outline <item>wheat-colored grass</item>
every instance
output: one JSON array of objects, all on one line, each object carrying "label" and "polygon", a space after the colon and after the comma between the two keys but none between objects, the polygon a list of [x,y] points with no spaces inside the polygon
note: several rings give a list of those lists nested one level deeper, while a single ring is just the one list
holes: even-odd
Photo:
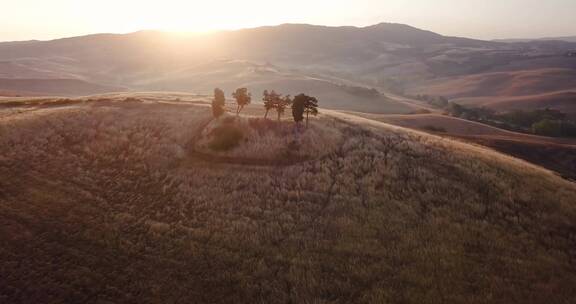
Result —
[{"label": "wheat-colored grass", "polygon": [[[196,135],[211,123],[210,108],[193,104],[111,101],[29,111],[0,116],[0,302],[13,303],[416,303],[570,303],[576,296],[576,188],[546,170],[483,148],[340,113],[328,111],[312,122],[305,145],[307,160],[287,166],[252,166],[196,160],[190,149],[197,146]],[[276,138],[259,137],[251,129],[250,140],[229,153],[227,157],[278,157],[273,151],[286,143]]]}]

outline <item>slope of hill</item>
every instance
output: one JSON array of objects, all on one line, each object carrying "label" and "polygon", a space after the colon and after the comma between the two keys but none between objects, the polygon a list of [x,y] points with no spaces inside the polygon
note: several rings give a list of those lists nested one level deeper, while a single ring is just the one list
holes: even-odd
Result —
[{"label": "slope of hill", "polygon": [[498,39],[493,41],[497,42],[501,42],[512,43],[522,42],[543,41],[559,41],[572,42],[576,42],[576,36],[565,36],[561,37],[550,37],[531,39]]},{"label": "slope of hill", "polygon": [[[318,144],[322,152],[286,166],[254,165],[222,162],[196,157],[192,149],[211,120],[209,107],[203,101],[183,102],[126,101],[109,95],[108,99],[55,107],[49,105],[1,109],[0,122],[0,297],[4,303],[95,302],[152,303],[156,302],[209,303],[375,303],[398,302],[431,303],[567,303],[576,297],[576,251],[576,187],[543,169],[485,149],[337,112],[327,112],[311,122],[308,144]],[[270,140],[282,136],[274,126],[263,129],[257,121],[246,127],[263,135],[240,143],[239,149],[250,152],[251,144],[296,150],[287,140]],[[223,118],[233,127],[239,127],[233,119]]]},{"label": "slope of hill", "polygon": [[454,117],[436,114],[398,115],[384,115],[349,112],[354,115],[395,125],[458,139],[482,145],[503,153],[522,159],[554,171],[567,179],[576,180],[576,139],[546,137],[507,131],[483,124]]},{"label": "slope of hill", "polygon": [[501,72],[477,74],[451,78],[434,80],[411,91],[412,94],[428,94],[436,96],[445,96],[451,98],[489,96],[493,97],[508,96],[524,96],[551,92],[569,89],[576,89],[576,69],[562,69],[551,68],[547,69],[542,69],[511,72]]},{"label": "slope of hill", "polygon": [[37,78],[43,79],[64,78],[73,78],[71,77],[62,77],[65,76],[71,76],[65,74],[56,72],[56,71],[44,69],[42,66],[36,66],[32,65],[28,62],[24,62],[24,63],[16,61],[13,62],[9,61],[0,62],[0,78],[24,79]]},{"label": "slope of hill", "polygon": [[572,90],[547,93],[523,96],[508,96],[486,97],[467,97],[454,99],[455,102],[466,105],[481,107],[487,107],[499,111],[506,112],[519,109],[524,110],[532,110],[548,108],[558,110],[564,113],[575,115],[576,113],[576,88]]},{"label": "slope of hill", "polygon": [[160,75],[148,81],[139,83],[138,86],[160,91],[182,91],[188,86],[192,86],[196,92],[212,92],[215,86],[229,93],[240,87],[246,87],[252,92],[254,101],[260,102],[263,90],[277,89],[279,93],[294,96],[303,92],[316,97],[322,101],[323,106],[335,109],[353,110],[380,113],[407,113],[412,112],[416,109],[411,106],[391,99],[375,90],[344,80],[332,78],[325,75],[309,75],[296,71],[283,68],[270,64],[263,64],[242,60],[219,60]]},{"label": "slope of hill", "polygon": [[11,95],[32,96],[59,95],[74,96],[94,94],[100,93],[125,91],[127,89],[125,88],[101,85],[92,83],[77,79],[12,79],[0,78],[0,91],[10,92]]},{"label": "slope of hill", "polygon": [[433,131],[434,128],[451,135],[476,136],[488,136],[513,139],[520,141],[536,142],[540,143],[573,145],[576,149],[576,139],[547,137],[514,132],[498,128],[477,122],[440,114],[412,114],[408,115],[380,114],[352,112],[346,112],[354,115],[395,125],[412,129],[427,130],[427,127],[432,127],[427,131]]},{"label": "slope of hill", "polygon": [[571,114],[576,113],[576,60],[573,60],[574,68],[541,68],[518,71],[493,72],[446,78],[434,80],[415,86],[409,90],[409,94],[418,95],[425,94],[435,96],[444,96],[452,99],[452,101],[470,106],[481,107],[487,107],[498,111],[527,110],[532,110],[548,108],[554,109]]}]

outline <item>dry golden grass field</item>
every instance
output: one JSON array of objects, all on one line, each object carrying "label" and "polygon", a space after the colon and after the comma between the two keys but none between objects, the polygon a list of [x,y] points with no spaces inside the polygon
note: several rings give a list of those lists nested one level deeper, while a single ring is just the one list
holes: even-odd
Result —
[{"label": "dry golden grass field", "polygon": [[576,140],[571,138],[561,138],[547,137],[508,131],[480,123],[446,115],[434,114],[393,115],[385,114],[375,114],[352,112],[347,112],[354,115],[399,126],[423,131],[446,137],[454,138],[488,147],[505,154],[520,158],[554,171],[566,178],[576,180]]},{"label": "dry golden grass field", "polygon": [[[238,120],[228,114],[214,122],[205,96],[152,94],[113,95],[71,100],[0,101],[0,303],[574,303],[576,290],[576,186],[549,171],[489,149],[340,112],[326,110],[313,120],[304,134],[293,133],[289,115],[280,123],[258,119],[264,112],[255,105],[247,109]],[[224,126],[240,133],[237,147],[224,151],[214,151],[217,132],[211,130]]]}]

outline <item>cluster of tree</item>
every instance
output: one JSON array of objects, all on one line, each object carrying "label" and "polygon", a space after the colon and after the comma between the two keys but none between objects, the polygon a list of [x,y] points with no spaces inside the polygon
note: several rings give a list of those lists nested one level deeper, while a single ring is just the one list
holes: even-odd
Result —
[{"label": "cluster of tree", "polygon": [[[218,88],[214,89],[214,98],[212,101],[212,111],[214,117],[218,117],[222,115],[225,111],[225,104],[226,100],[224,91]],[[239,88],[234,92],[232,93],[232,97],[235,99],[237,104],[236,115],[239,115],[240,113],[246,105],[250,104],[252,99],[251,95],[246,88]]]},{"label": "cluster of tree", "polygon": [[480,107],[481,108],[466,107],[454,102],[450,102],[445,96],[433,96],[424,94],[410,97],[418,100],[423,101],[436,108],[443,109],[447,114],[464,119],[481,122],[501,128],[518,132],[529,133],[547,136],[564,137],[576,137],[576,121],[569,118],[566,114],[559,111],[547,108],[530,111],[525,111],[519,110],[502,113],[498,113],[491,109]]},{"label": "cluster of tree", "polygon": [[547,136],[562,137],[576,137],[576,122],[572,121],[560,120],[556,120],[544,119],[532,125],[532,131],[534,134]]},{"label": "cluster of tree", "polygon": [[265,117],[266,119],[270,110],[275,110],[277,113],[277,118],[280,122],[281,117],[284,113],[287,107],[292,104],[292,100],[290,95],[283,96],[277,93],[273,90],[269,93],[267,89],[263,93],[263,99],[265,111]]},{"label": "cluster of tree", "polygon": [[[263,93],[263,102],[265,110],[264,118],[266,119],[270,111],[273,110],[277,112],[277,119],[279,122],[287,107],[291,106],[292,114],[295,122],[299,123],[303,121],[305,115],[307,127],[310,114],[311,115],[316,116],[318,113],[318,100],[314,97],[303,94],[299,94],[293,98],[289,95],[283,95],[275,92],[274,90],[270,91],[266,90]],[[245,106],[251,103],[252,97],[247,88],[239,88],[231,95],[235,100],[237,105],[236,114],[238,116]],[[221,89],[217,88],[214,91],[214,98],[212,102],[213,117],[220,117],[225,111],[225,94]]]},{"label": "cluster of tree", "polygon": [[449,99],[443,96],[433,96],[424,94],[422,95],[418,94],[420,95],[410,96],[411,97],[418,100],[423,101],[434,107],[442,109],[446,108],[449,104]]},{"label": "cluster of tree", "polygon": [[576,137],[576,121],[569,118],[566,114],[556,110],[547,108],[530,111],[517,110],[503,113],[498,113],[491,109],[485,108],[469,108],[456,103],[450,102],[445,109],[448,114],[465,119],[484,123],[505,129],[520,132],[547,136],[562,137]]},{"label": "cluster of tree", "polygon": [[364,98],[376,98],[384,96],[376,89],[374,88],[369,88],[357,86],[342,85],[338,86],[343,89],[346,92],[352,95]]},{"label": "cluster of tree", "polygon": [[376,81],[376,85],[383,88],[387,91],[397,94],[401,95],[405,95],[406,91],[406,87],[404,83],[404,82],[399,79],[392,77],[382,77]]},{"label": "cluster of tree", "polygon": [[496,112],[491,109],[483,107],[477,108],[469,108],[453,102],[449,102],[443,109],[448,113],[453,116],[469,120],[485,122],[496,121],[501,120],[496,117]]},{"label": "cluster of tree", "polygon": [[568,115],[557,110],[547,108],[542,110],[526,111],[514,111],[497,115],[501,120],[529,130],[534,134],[559,137],[576,137],[576,122],[568,117]]}]

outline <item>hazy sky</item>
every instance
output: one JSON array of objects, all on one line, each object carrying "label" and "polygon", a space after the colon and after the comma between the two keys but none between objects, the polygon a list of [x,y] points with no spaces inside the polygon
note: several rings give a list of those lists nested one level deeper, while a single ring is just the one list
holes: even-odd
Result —
[{"label": "hazy sky", "polygon": [[486,39],[556,36],[576,36],[576,0],[346,0],[288,0],[284,1],[264,0],[187,0],[0,0],[0,41],[38,39],[47,39],[103,32],[125,33],[145,29],[154,29],[184,31],[203,31],[272,25],[284,23],[306,23],[328,25],[350,25],[363,26],[383,22],[403,23],[447,35]]}]

